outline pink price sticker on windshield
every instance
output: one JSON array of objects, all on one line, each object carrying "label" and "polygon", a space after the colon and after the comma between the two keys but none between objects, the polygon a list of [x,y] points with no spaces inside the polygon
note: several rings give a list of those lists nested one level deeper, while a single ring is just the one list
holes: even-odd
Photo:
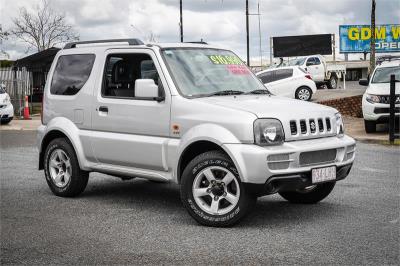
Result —
[{"label": "pink price sticker on windshield", "polygon": [[246,75],[250,74],[247,68],[245,67],[247,66],[241,65],[228,65],[226,66],[229,71],[230,72],[235,75]]}]

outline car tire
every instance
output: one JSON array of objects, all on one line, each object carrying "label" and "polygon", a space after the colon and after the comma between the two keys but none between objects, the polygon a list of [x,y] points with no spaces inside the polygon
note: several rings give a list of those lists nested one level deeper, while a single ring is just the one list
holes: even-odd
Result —
[{"label": "car tire", "polygon": [[303,204],[313,204],[318,202],[322,200],[328,196],[330,194],[334,187],[336,182],[326,182],[328,183],[324,183],[308,187],[301,190],[291,191],[279,192],[280,195],[285,199],[292,203]]},{"label": "car tire", "polygon": [[234,225],[242,219],[252,208],[256,201],[257,197],[249,193],[241,181],[237,170],[231,159],[225,154],[219,151],[210,151],[199,155],[192,160],[186,167],[182,175],[180,193],[181,191],[181,199],[184,206],[192,217],[200,224],[215,227],[226,227]]},{"label": "car tire", "polygon": [[331,75],[331,76],[328,81],[327,84],[328,89],[336,89],[337,87],[338,77],[337,79],[336,75]]},{"label": "car tire", "polygon": [[46,149],[44,157],[44,168],[46,180],[49,187],[55,195],[63,197],[73,197],[82,193],[88,184],[89,173],[80,169],[77,157],[72,145],[66,138],[57,138],[50,142]]},{"label": "car tire", "polygon": [[375,133],[376,131],[376,122],[374,121],[364,120],[364,124],[366,133]]},{"label": "car tire", "polygon": [[0,124],[5,125],[9,124],[11,121],[11,119],[6,119],[8,120],[2,120],[0,123]]},{"label": "car tire", "polygon": [[301,100],[306,101],[310,101],[312,97],[312,90],[310,88],[305,86],[302,86],[298,88],[295,93],[295,98]]}]

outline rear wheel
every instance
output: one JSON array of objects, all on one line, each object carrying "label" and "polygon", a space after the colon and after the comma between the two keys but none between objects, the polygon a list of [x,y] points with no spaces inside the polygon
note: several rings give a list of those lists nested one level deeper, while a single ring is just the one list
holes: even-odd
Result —
[{"label": "rear wheel", "polygon": [[303,86],[299,88],[296,91],[295,95],[296,99],[302,100],[305,101],[310,101],[312,97],[312,92],[310,88]]},{"label": "rear wheel", "polygon": [[335,186],[335,182],[326,182],[328,183],[324,183],[307,187],[303,189],[300,189],[295,191],[279,192],[280,195],[285,199],[292,203],[311,204],[316,203],[322,200],[328,196],[331,192]]},{"label": "rear wheel", "polygon": [[330,77],[328,82],[327,85],[329,89],[336,89],[337,87],[338,78],[334,75],[330,75],[332,76]]},{"label": "rear wheel", "polygon": [[181,189],[181,199],[183,204],[191,216],[199,223],[206,226],[223,227],[234,225],[247,214],[256,201],[256,197],[247,192],[240,179],[236,167],[227,155],[218,151],[211,151],[202,154],[194,158],[185,169],[182,176]]},{"label": "rear wheel", "polygon": [[71,144],[65,138],[57,138],[50,142],[46,149],[44,161],[45,175],[48,186],[55,195],[65,197],[73,197],[82,193],[87,186],[89,173],[80,169],[77,157]]},{"label": "rear wheel", "polygon": [[372,133],[376,132],[376,123],[377,122],[373,121],[364,120],[365,129],[366,133]]}]

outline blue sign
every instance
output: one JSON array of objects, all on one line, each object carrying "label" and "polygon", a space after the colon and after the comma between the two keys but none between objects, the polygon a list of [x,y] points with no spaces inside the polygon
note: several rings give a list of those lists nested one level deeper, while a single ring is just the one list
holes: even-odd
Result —
[{"label": "blue sign", "polygon": [[[340,47],[340,53],[357,53],[370,52],[370,48],[371,30],[370,25],[339,25]],[[389,24],[385,25],[376,25],[375,30],[375,51],[378,53],[383,53],[400,52],[400,24]]]}]

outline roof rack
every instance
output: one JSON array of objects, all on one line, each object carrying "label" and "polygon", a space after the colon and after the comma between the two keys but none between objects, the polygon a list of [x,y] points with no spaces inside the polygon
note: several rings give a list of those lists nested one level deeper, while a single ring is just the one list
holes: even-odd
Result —
[{"label": "roof rack", "polygon": [[67,49],[76,48],[76,45],[85,44],[90,44],[105,43],[124,42],[128,43],[130,45],[141,45],[145,44],[139,39],[109,39],[107,40],[99,40],[87,41],[83,41],[67,43],[64,47],[63,49]]},{"label": "roof rack", "polygon": [[189,42],[184,42],[184,43],[199,44],[203,44],[208,45],[208,43],[203,41],[187,41]]},{"label": "roof rack", "polygon": [[376,64],[379,65],[380,65],[384,62],[389,62],[393,61],[400,60],[400,56],[386,55],[384,56],[378,57],[377,60]]}]

